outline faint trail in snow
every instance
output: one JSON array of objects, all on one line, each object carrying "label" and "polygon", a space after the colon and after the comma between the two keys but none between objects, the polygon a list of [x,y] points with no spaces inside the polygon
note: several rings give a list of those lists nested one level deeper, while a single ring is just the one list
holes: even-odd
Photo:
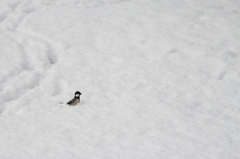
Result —
[{"label": "faint trail in snow", "polygon": [[7,13],[8,14],[5,10],[5,12],[0,14],[0,23],[4,21],[7,17]]},{"label": "faint trail in snow", "polygon": [[[24,54],[26,54],[32,58],[31,61],[32,59],[36,60],[28,63],[32,63],[36,64],[36,62],[40,64],[39,60],[42,62],[46,62],[45,64],[45,65],[41,67],[47,67],[47,66],[49,67],[57,62],[57,53],[55,52],[62,52],[54,47],[52,43],[36,35],[18,32],[17,31],[18,36],[19,36],[24,39],[22,41],[23,44],[19,44],[26,53]],[[34,55],[33,52],[37,52],[38,55]],[[45,61],[49,61],[47,62]]]},{"label": "faint trail in snow", "polygon": [[5,30],[12,30],[12,31],[16,29],[23,20],[27,16],[31,13],[35,11],[35,8],[31,1],[27,2],[23,2],[23,3],[18,2],[11,4],[8,5],[8,9],[4,13],[0,15],[1,28],[3,28]]},{"label": "faint trail in snow", "polygon": [[80,1],[76,0],[78,1],[49,1],[43,2],[44,5],[49,6],[77,6],[87,8],[94,8],[103,7],[109,5],[113,5],[117,4],[116,5],[126,2],[130,1],[128,0],[110,0],[112,1],[104,0],[78,0]]},{"label": "faint trail in snow", "polygon": [[37,72],[31,71],[25,71],[27,70],[20,72],[17,76],[7,81],[4,85],[5,85],[3,90],[0,95],[1,95],[1,97],[6,103],[18,99],[26,93],[31,90],[35,88],[39,84],[40,80],[39,81],[40,76]]},{"label": "faint trail in snow", "polygon": [[[48,41],[36,35],[32,35],[24,33],[16,32],[11,32],[7,35],[14,41],[18,44],[21,53],[23,57],[21,63],[20,70],[16,71],[12,75],[8,74],[3,83],[2,90],[0,94],[5,105],[10,102],[15,105],[13,111],[17,111],[25,106],[20,101],[26,102],[26,101],[30,102],[28,98],[29,94],[34,94],[38,92],[38,88],[42,85],[42,83],[46,78],[50,78],[54,82],[53,95],[58,95],[61,90],[60,84],[51,71],[55,63],[57,63],[58,58],[57,54],[61,54],[63,52],[63,48],[61,46],[55,47],[56,43],[52,44],[53,43]],[[49,70],[51,75],[49,76],[47,75]],[[10,80],[6,80],[6,78],[10,78]]]},{"label": "faint trail in snow", "polygon": [[17,7],[22,3],[20,2],[15,2],[8,5],[11,7],[12,11],[15,11]]},{"label": "faint trail in snow", "polygon": [[[23,32],[17,29],[26,16],[35,11],[35,5],[30,1],[28,2],[19,2],[8,4],[8,8],[4,12],[0,13],[0,28],[11,40],[11,42],[18,46],[18,50],[21,55],[21,61],[19,66],[6,74],[0,80],[0,87],[1,105],[0,112],[4,111],[7,105],[12,105],[10,112],[13,113],[24,107],[29,101],[30,103],[29,99],[33,94],[38,93],[38,89],[46,78],[51,78],[53,82],[56,78],[52,74],[50,77],[46,76],[52,68],[58,59],[57,55],[62,53],[64,49],[56,42],[51,42],[36,34],[35,33]],[[56,86],[53,91],[54,96],[55,95],[59,94],[60,89],[58,81],[54,85]]]}]

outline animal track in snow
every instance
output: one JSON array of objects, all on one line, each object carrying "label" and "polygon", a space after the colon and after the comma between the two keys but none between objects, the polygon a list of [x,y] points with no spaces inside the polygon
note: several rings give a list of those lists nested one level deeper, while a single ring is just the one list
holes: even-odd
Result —
[{"label": "animal track in snow", "polygon": [[[52,80],[56,80],[57,79],[50,76],[45,75],[50,71],[52,67],[57,61],[57,53],[62,53],[61,47],[55,43],[50,42],[45,40],[44,39],[34,35],[29,35],[25,33],[20,33],[17,32],[9,34],[9,37],[11,37],[13,43],[17,44],[19,49],[18,50],[22,57],[20,63],[20,69],[16,69],[12,71],[13,73],[9,72],[2,80],[0,78],[0,86],[1,90],[0,95],[3,103],[2,112],[4,109],[6,104],[10,102],[13,103],[16,99],[15,105],[21,105],[21,103],[16,103],[20,98],[26,101],[28,97],[30,90],[33,94],[33,92],[37,92],[37,88],[41,86],[44,79],[49,78]],[[60,93],[57,87],[58,83],[53,82],[56,86],[53,90],[53,94],[56,95]],[[22,108],[22,106],[19,106],[16,111]]]},{"label": "animal track in snow", "polygon": [[[8,8],[4,12],[0,13],[0,30],[4,31],[3,38],[2,40],[8,42],[7,46],[15,45],[5,52],[7,53],[2,53],[3,57],[8,58],[9,63],[3,63],[3,67],[10,66],[3,70],[7,73],[1,73],[0,82],[0,112],[5,111],[7,105],[14,105],[15,109],[11,106],[12,112],[17,111],[23,107],[23,103],[18,101],[27,102],[30,94],[34,94],[42,84],[44,80],[47,76],[48,72],[57,61],[57,54],[62,52],[61,46],[54,42],[51,42],[31,32],[25,32],[17,29],[25,17],[30,13],[35,11],[35,6],[30,2],[22,3],[18,2],[20,3],[9,4]],[[8,53],[12,51],[14,56],[14,58]],[[59,91],[55,90],[54,94],[58,95]],[[14,55],[20,55],[17,57]]]},{"label": "animal track in snow", "polygon": [[1,27],[5,30],[10,30],[12,31],[16,29],[20,24],[26,16],[35,11],[36,9],[32,3],[33,2],[27,2],[23,3],[18,2],[10,4],[9,3],[6,7],[7,9],[2,13],[0,13],[0,17]]},{"label": "animal track in snow", "polygon": [[9,80],[5,83],[4,82],[4,86],[0,94],[1,98],[6,102],[11,102],[9,101],[15,100],[19,98],[23,95],[28,91],[35,88],[37,86],[38,86],[40,79],[39,81],[40,76],[37,72],[24,70],[26,71],[19,72],[18,76],[17,76]]},{"label": "animal track in snow", "polygon": [[4,21],[6,18],[8,13],[7,12],[6,10],[5,12],[1,13],[0,16],[0,23]]},{"label": "animal track in snow", "polygon": [[13,13],[16,9],[21,3],[20,2],[17,2],[9,4],[9,6],[12,10]]}]

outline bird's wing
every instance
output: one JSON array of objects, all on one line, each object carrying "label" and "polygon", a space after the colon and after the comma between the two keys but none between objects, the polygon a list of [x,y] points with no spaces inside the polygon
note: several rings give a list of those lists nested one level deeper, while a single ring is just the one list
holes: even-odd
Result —
[{"label": "bird's wing", "polygon": [[71,104],[74,100],[74,98],[67,103],[67,104]]}]

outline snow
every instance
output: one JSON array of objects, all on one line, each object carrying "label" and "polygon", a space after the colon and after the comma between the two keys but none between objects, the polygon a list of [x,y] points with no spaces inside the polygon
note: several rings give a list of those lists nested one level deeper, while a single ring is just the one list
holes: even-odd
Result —
[{"label": "snow", "polygon": [[[239,150],[240,146],[240,81],[240,3],[236,0],[201,1],[195,0],[150,0],[146,1],[136,0],[40,0],[36,1],[24,0],[1,0],[0,5],[0,105],[0,159],[79,159],[99,158],[104,159],[133,159],[235,159],[240,158]],[[75,91],[81,91],[81,103],[73,107],[59,104],[61,101],[65,103],[73,98]]]}]

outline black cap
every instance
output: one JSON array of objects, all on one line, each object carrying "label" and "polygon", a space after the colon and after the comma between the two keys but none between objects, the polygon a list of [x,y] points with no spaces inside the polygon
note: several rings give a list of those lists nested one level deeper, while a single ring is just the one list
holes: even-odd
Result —
[{"label": "black cap", "polygon": [[82,93],[78,91],[77,92],[76,90],[75,95],[77,94],[81,95]]}]

